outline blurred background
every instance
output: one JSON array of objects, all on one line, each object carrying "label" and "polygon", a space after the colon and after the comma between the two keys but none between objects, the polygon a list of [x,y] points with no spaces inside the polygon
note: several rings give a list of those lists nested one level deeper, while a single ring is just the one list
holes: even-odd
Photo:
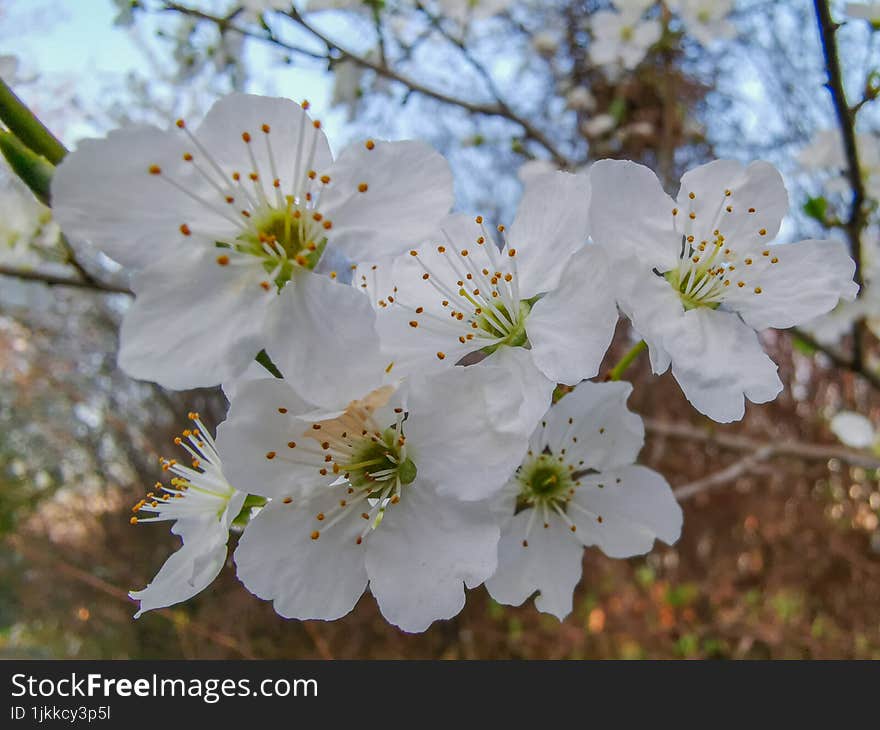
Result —
[{"label": "blurred background", "polygon": [[[227,406],[218,390],[173,393],[126,378],[115,366],[118,323],[129,301],[125,272],[95,249],[76,242],[74,262],[45,208],[4,168],[0,170],[0,636],[1,657],[117,658],[880,658],[880,450],[874,429],[880,418],[880,298],[872,287],[877,268],[880,183],[880,4],[793,0],[376,0],[201,0],[0,0],[0,76],[68,146],[124,124],[199,120],[217,97],[236,89],[308,100],[336,150],[362,136],[427,139],[448,156],[454,169],[458,208],[509,224],[525,179],[550,169],[584,170],[599,157],[629,158],[653,167],[673,195],[683,170],[717,157],[770,160],[783,171],[792,205],[779,240],[841,237],[858,257],[863,296],[797,332],[766,332],[762,337],[787,387],[772,405],[750,406],[741,424],[715,425],[691,408],[670,376],[653,377],[645,360],[626,373],[636,387],[629,406],[647,419],[648,437],[640,460],[665,474],[682,501],[686,522],[678,545],[622,562],[588,549],[573,614],[563,623],[525,606],[498,606],[481,588],[471,592],[464,612],[414,637],[385,624],[368,594],[350,616],[333,623],[285,621],[238,584],[231,561],[211,588],[187,603],[134,619],[128,590],[144,587],[178,543],[163,524],[130,526],[131,507],[158,478],[160,455],[176,457],[173,439],[194,409],[213,430]],[[612,366],[633,342],[622,321],[605,366]]]}]

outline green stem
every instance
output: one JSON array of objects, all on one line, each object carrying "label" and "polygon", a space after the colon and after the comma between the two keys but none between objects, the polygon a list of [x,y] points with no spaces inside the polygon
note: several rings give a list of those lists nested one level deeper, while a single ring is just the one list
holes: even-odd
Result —
[{"label": "green stem", "polygon": [[59,164],[68,152],[63,145],[17,96],[4,81],[0,78],[0,119],[14,135],[33,151],[43,156],[54,165]]},{"label": "green stem", "polygon": [[50,185],[54,168],[45,158],[39,155],[29,148],[17,137],[12,132],[0,130],[0,152],[16,175],[20,178],[43,204],[49,205],[50,199]]},{"label": "green stem", "polygon": [[643,351],[647,349],[647,345],[644,340],[640,340],[625,354],[606,376],[606,380],[613,381],[618,381]]}]

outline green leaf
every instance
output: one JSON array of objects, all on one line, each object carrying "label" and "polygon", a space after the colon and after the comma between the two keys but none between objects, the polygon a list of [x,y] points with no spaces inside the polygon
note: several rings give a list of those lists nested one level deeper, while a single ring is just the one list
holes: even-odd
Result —
[{"label": "green leaf", "polygon": [[50,205],[50,186],[54,168],[45,158],[35,153],[21,142],[11,131],[0,131],[0,150],[14,172],[31,190],[38,199],[46,205]]},{"label": "green leaf", "polygon": [[824,225],[827,220],[827,201],[823,196],[809,198],[803,206],[803,211],[810,217],[818,221]]}]

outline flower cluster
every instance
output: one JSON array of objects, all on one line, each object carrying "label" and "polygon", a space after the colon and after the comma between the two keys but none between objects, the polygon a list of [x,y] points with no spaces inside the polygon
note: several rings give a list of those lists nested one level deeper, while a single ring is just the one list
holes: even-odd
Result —
[{"label": "flower cluster", "polygon": [[647,344],[655,373],[670,368],[694,408],[720,422],[742,418],[745,398],[760,403],[773,399],[783,387],[756,331],[808,322],[856,294],[853,263],[842,246],[830,240],[771,245],[789,205],[780,174],[767,163],[714,162],[685,174],[677,200],[668,197],[651,171],[631,162],[603,160],[584,173],[540,172],[530,176],[513,223],[492,228],[481,216],[452,214],[452,177],[442,156],[420,142],[358,141],[334,159],[320,127],[302,107],[285,100],[233,95],[217,103],[196,130],[181,120],[169,131],[141,127],[85,142],[61,164],[52,186],[56,217],[68,235],[89,240],[130,270],[136,298],[123,321],[119,362],[129,374],[178,389],[222,384],[231,406],[214,440],[199,419],[176,440],[192,462],[160,461],[171,479],[135,505],[133,523],[170,519],[183,542],[146,589],[131,594],[145,611],[187,599],[210,583],[225,563],[230,530],[242,530],[233,557],[241,583],[287,618],[332,620],[349,613],[368,587],[385,618],[406,631],[419,631],[462,610],[466,589],[483,584],[498,602],[518,605],[537,592],[536,607],[562,618],[570,612],[585,547],[595,546],[611,557],[635,556],[679,537],[683,515],[663,476],[635,463],[645,436],[640,418],[627,409],[628,383],[588,381],[597,375],[622,312]]}]

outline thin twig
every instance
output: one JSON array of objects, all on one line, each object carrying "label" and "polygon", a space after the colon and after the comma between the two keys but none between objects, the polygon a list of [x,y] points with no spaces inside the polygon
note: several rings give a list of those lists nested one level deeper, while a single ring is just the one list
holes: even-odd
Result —
[{"label": "thin twig", "polygon": [[[831,94],[847,162],[847,176],[853,193],[849,215],[844,227],[849,241],[851,253],[856,265],[854,279],[861,289],[864,283],[862,268],[861,233],[866,221],[864,206],[866,196],[861,171],[855,131],[855,112],[847,103],[835,32],[840,27],[832,18],[828,0],[813,0],[816,12],[828,79],[827,85]],[[858,322],[854,325],[853,338],[853,362],[859,364],[863,361],[863,326]]]},{"label": "thin twig", "polygon": [[673,493],[679,501],[689,499],[696,495],[722,486],[750,472],[757,464],[766,460],[772,456],[774,451],[772,446],[764,446],[753,454],[742,459],[725,468],[707,476],[674,489]]},{"label": "thin twig", "polygon": [[80,279],[50,274],[34,270],[27,270],[0,264],[0,275],[13,277],[27,281],[41,282],[49,286],[58,286],[92,290],[103,293],[133,295],[128,288],[102,282],[92,277]]},{"label": "thin twig", "polygon": [[684,423],[669,422],[644,418],[646,430],[649,434],[693,441],[710,442],[726,449],[751,452],[756,455],[769,448],[769,453],[763,458],[780,457],[795,457],[809,461],[827,461],[833,459],[858,467],[869,469],[880,469],[880,459],[868,453],[831,445],[809,443],[787,440],[768,444],[766,439],[757,439],[707,428],[702,428]]},{"label": "thin twig", "polygon": [[[21,538],[15,538],[10,541],[18,552],[25,556],[51,565],[52,569],[68,576],[110,597],[130,605],[132,601],[125,590],[117,587],[90,573],[45,552],[27,545]],[[226,635],[215,629],[206,627],[190,619],[184,624],[185,630],[234,652],[247,659],[257,658],[247,650],[233,637]],[[162,608],[152,611],[176,626],[181,625],[178,615],[170,609]]]},{"label": "thin twig", "polygon": [[563,154],[547,135],[527,119],[515,112],[505,103],[484,103],[469,101],[423,84],[390,67],[380,60],[374,61],[347,48],[332,39],[303,18],[294,8],[284,14],[324,44],[328,48],[328,54],[319,54],[283,41],[273,33],[259,34],[241,26],[230,23],[228,19],[167,0],[163,5],[164,9],[220,25],[225,29],[275,45],[291,52],[330,62],[334,59],[329,53],[334,52],[343,58],[406,87],[411,91],[447,104],[458,107],[475,114],[504,118],[520,126],[527,137],[544,147],[561,167],[572,168],[575,164]]}]

